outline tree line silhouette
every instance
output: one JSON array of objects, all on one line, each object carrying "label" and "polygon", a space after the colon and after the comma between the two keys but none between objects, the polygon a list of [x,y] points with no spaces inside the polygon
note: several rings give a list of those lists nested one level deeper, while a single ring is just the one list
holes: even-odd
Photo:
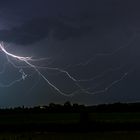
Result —
[{"label": "tree line silhouette", "polygon": [[[59,131],[69,131],[67,132],[75,131],[73,132],[82,131],[110,131],[115,130],[119,131],[124,130],[140,130],[140,103],[122,103],[106,104],[90,106],[82,105],[74,103],[75,104],[73,104],[68,101],[63,104],[64,105],[59,104],[51,103],[47,106],[26,107],[24,106],[21,107],[0,109],[0,132],[3,131],[54,131],[58,132]],[[130,121],[124,121],[124,117],[120,116],[125,113],[128,114],[124,116]],[[104,119],[102,121],[102,119],[98,121],[98,116],[97,118],[94,116],[98,115]],[[111,117],[117,117],[120,119],[118,120],[113,120]],[[105,117],[109,118],[109,121],[106,121]],[[115,113],[115,115],[110,117],[112,113]],[[72,122],[74,118],[75,121],[76,119],[76,123]],[[136,115],[139,115],[135,118],[138,120],[134,120]],[[129,118],[129,114],[131,116],[132,114],[132,116],[133,117]],[[59,120],[60,116],[63,117]],[[47,117],[50,115],[50,118]],[[70,117],[73,116],[73,118]]]},{"label": "tree line silhouette", "polygon": [[0,108],[0,113],[13,113],[11,112],[19,113],[17,112],[22,113],[30,112],[33,113],[48,113],[46,112],[51,113],[49,112],[59,113],[63,112],[65,113],[70,112],[68,113],[77,112],[95,112],[113,112],[140,112],[140,103],[119,103],[108,104],[104,104],[89,106],[79,104],[75,103],[73,104],[68,101],[63,104],[64,105],[60,104],[51,103],[47,106],[48,105],[41,106],[29,107],[21,106],[23,107],[7,108]]}]

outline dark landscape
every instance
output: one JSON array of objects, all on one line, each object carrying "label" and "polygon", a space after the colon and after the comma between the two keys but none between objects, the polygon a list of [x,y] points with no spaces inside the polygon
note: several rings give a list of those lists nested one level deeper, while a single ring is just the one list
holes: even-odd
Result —
[{"label": "dark landscape", "polygon": [[140,140],[140,49],[140,1],[136,0],[44,0],[0,0],[0,140]]},{"label": "dark landscape", "polygon": [[130,103],[126,104],[123,103],[105,104],[94,106],[87,106],[75,104],[71,104],[70,102],[67,102],[63,105],[51,103],[49,106],[39,106],[32,108],[19,107],[11,109],[0,109],[0,136],[6,139],[12,138],[13,139],[43,139],[47,138],[58,139],[86,139],[84,138],[90,139],[94,138],[99,139],[110,139],[114,137],[117,139],[119,138],[124,139],[124,138],[129,139],[133,137],[140,138],[140,103]]}]

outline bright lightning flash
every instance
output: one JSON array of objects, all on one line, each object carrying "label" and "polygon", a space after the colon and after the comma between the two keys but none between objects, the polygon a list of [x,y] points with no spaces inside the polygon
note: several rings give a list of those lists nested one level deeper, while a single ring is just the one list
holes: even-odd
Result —
[{"label": "bright lightning flash", "polygon": [[[102,93],[107,91],[108,90],[113,86],[125,78],[128,74],[128,72],[126,72],[118,79],[114,81],[102,90],[94,91],[96,92],[90,92],[86,90],[89,88],[84,89],[79,83],[84,82],[88,82],[93,80],[91,79],[96,79],[101,77],[104,76],[105,72],[102,73],[94,78],[84,80],[82,79],[77,79],[72,76],[68,71],[59,68],[47,67],[43,67],[37,66],[34,64],[32,64],[32,62],[39,61],[43,60],[41,59],[34,59],[31,57],[25,57],[16,55],[11,53],[6,50],[3,44],[4,43],[0,43],[0,51],[4,53],[5,54],[8,61],[13,67],[17,68],[22,75],[22,77],[21,78],[11,82],[10,84],[6,85],[0,84],[1,87],[9,87],[16,83],[22,81],[20,80],[25,80],[28,76],[23,70],[24,67],[31,68],[36,72],[37,72],[39,76],[43,78],[53,89],[62,95],[67,96],[71,96],[80,91],[85,93],[92,94]],[[68,94],[64,92],[58,88],[51,82],[47,79],[47,78],[40,70],[41,68],[44,69],[55,71],[57,71],[66,75],[69,79],[73,81],[73,83],[77,86],[78,90],[69,94]],[[26,64],[26,66],[18,66],[14,64],[13,60],[14,59],[16,61],[18,61]],[[119,68],[114,69],[112,71],[118,70]],[[10,58],[14,58],[12,59]],[[1,71],[0,73],[1,75]],[[110,69],[109,70],[110,72]]]}]

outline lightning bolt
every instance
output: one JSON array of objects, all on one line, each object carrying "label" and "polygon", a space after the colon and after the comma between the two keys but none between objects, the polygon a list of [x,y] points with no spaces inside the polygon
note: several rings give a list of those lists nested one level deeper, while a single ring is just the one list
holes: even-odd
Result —
[{"label": "lightning bolt", "polygon": [[[27,77],[32,76],[32,75],[33,74],[29,75],[24,72],[24,68],[30,68],[34,70],[40,77],[44,79],[45,82],[56,91],[60,94],[64,96],[71,96],[76,95],[74,94],[81,92],[79,91],[89,94],[96,94],[105,92],[111,88],[111,87],[115,85],[121,81],[127,76],[129,72],[125,72],[118,80],[116,80],[109,84],[106,88],[102,90],[98,90],[94,92],[91,92],[87,91],[91,88],[83,88],[79,83],[83,82],[87,82],[98,79],[98,78],[102,77],[107,73],[111,71],[116,71],[122,68],[119,68],[121,67],[114,69],[110,69],[92,78],[88,79],[78,79],[74,77],[67,71],[63,69],[52,67],[40,66],[36,65],[33,63],[32,62],[48,60],[48,58],[33,59],[33,57],[24,56],[26,57],[16,55],[9,52],[8,52],[6,48],[5,48],[3,43],[0,43],[0,51],[4,53],[6,56],[8,63],[9,63],[15,68],[18,69],[21,76],[20,78],[15,80],[8,84],[4,85],[5,84],[0,84],[1,87],[9,87],[21,81],[26,80]],[[64,92],[60,89],[58,88],[50,81],[48,79],[40,70],[40,69],[44,69],[48,70],[55,71],[65,74],[69,79],[73,81],[76,86],[77,86],[78,90],[77,90],[73,92],[68,94]],[[3,74],[5,70],[7,63],[5,64],[4,64],[3,68],[0,72],[0,74]],[[17,61],[21,63],[24,63],[24,65],[17,65],[13,62],[16,61]],[[38,83],[35,83],[31,89],[32,90]],[[115,51],[115,53],[119,51],[120,49],[119,47],[119,49]],[[114,54],[113,52],[112,54],[108,54],[110,55]],[[95,87],[92,88],[96,88],[97,84]]]},{"label": "lightning bolt", "polygon": [[111,52],[107,53],[96,53],[93,57],[89,59],[84,62],[79,62],[81,63],[76,64],[73,66],[70,65],[69,68],[71,67],[75,67],[82,66],[83,67],[88,65],[97,59],[97,58],[102,57],[107,57],[112,56],[118,53],[122,50],[128,47],[129,47],[130,44],[133,43],[133,42],[137,36],[137,32],[135,31],[130,39],[126,44],[119,47]]},{"label": "lightning bolt", "polygon": [[[16,55],[13,54],[8,52],[4,47],[4,45],[0,44],[0,47],[1,51],[5,53],[8,60],[8,62],[10,62],[14,67],[19,68],[18,66],[14,65],[15,64],[11,62],[9,58],[10,57],[14,58],[15,59],[25,63],[28,66],[34,69],[47,83],[55,90],[61,94],[65,96],[69,96],[68,95],[64,93],[49,81],[39,70],[35,65],[30,62],[31,61],[35,61],[31,58],[33,57],[24,57]],[[10,86],[17,82],[21,81],[23,79],[24,81],[27,76],[23,71],[21,68],[20,72],[22,73],[22,78],[19,79],[13,82],[7,86],[6,87]],[[69,77],[70,78],[75,81],[75,79],[71,76],[70,75],[68,72],[61,70],[57,68],[50,68],[48,69],[57,70],[61,72],[66,73]]]}]

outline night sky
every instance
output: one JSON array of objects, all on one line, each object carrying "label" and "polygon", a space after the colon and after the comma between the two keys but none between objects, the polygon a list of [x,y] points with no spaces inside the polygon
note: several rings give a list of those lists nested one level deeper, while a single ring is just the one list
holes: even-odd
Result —
[{"label": "night sky", "polygon": [[[0,41],[2,41],[6,50],[10,53],[18,56],[29,57],[31,56],[36,61],[31,61],[32,65],[36,66],[39,72],[56,87],[66,95],[73,95],[68,97],[61,94],[45,81],[45,79],[33,68],[23,62],[10,57],[7,58],[4,52],[0,51],[0,106],[23,106],[46,105],[51,102],[58,103],[63,103],[68,101],[90,105],[103,103],[124,102],[135,102],[140,100],[140,66],[139,62],[140,58],[140,1],[130,0],[2,0],[0,2]],[[13,63],[21,68],[14,67]],[[24,73],[27,77],[23,78]]]}]

